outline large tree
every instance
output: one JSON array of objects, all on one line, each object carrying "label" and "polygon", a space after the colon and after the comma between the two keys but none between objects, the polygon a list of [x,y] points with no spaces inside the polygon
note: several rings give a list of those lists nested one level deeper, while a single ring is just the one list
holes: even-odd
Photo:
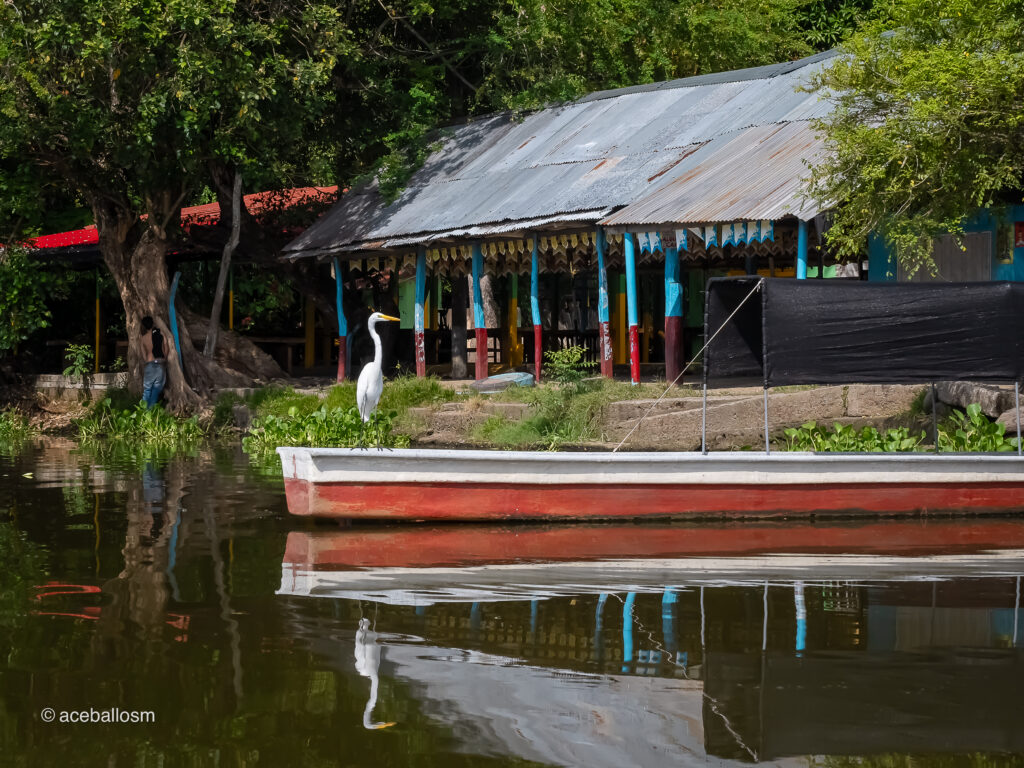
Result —
[{"label": "large tree", "polygon": [[821,76],[819,84],[834,101],[836,109],[820,123],[832,155],[813,172],[813,193],[837,211],[827,238],[840,254],[855,255],[862,252],[869,234],[885,237],[909,271],[931,267],[931,239],[940,232],[960,232],[966,219],[979,209],[1020,201],[1024,183],[1024,5],[1018,0],[897,0],[884,7],[885,12],[845,43],[845,55]]},{"label": "large tree", "polygon": [[[350,42],[335,5],[313,2],[199,2],[195,0],[34,0],[0,5],[0,190],[6,200],[30,198],[25,186],[42,189],[56,185],[71,191],[90,207],[99,231],[101,253],[124,302],[129,338],[139,336],[141,317],[150,314],[170,340],[166,254],[176,239],[180,207],[208,183],[218,188],[237,171],[256,185],[270,178],[280,179],[315,153],[335,99],[331,78],[338,58],[350,53]],[[178,409],[193,407],[208,388],[235,380],[219,361],[206,359],[194,349],[188,323],[181,324],[181,349],[169,356],[168,396]],[[130,345],[130,364],[136,372],[140,366],[137,345]]]}]

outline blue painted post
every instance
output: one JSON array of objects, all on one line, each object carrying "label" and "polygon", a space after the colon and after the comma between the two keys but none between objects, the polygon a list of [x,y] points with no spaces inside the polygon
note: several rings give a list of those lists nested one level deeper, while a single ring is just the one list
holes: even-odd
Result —
[{"label": "blue painted post", "polygon": [[798,235],[797,254],[796,275],[797,279],[806,279],[807,275],[808,249],[808,225],[806,221],[800,220],[798,224]]},{"label": "blue painted post", "polygon": [[184,367],[179,338],[179,334],[175,306],[175,298],[181,274],[180,271],[174,273],[172,281],[169,298],[169,319],[175,346],[175,351],[182,369],[182,373],[184,376]]},{"label": "blue painted post", "polygon": [[628,672],[630,663],[633,661],[634,650],[633,637],[633,610],[635,602],[635,593],[628,593],[627,597],[623,605],[623,659],[622,672]]},{"label": "blue painted post", "polygon": [[595,614],[595,629],[593,642],[596,660],[599,664],[603,658],[603,610],[608,597],[607,593],[601,593],[599,596]]},{"label": "blue painted post", "polygon": [[676,604],[678,600],[678,596],[672,589],[666,589],[663,594],[662,605],[663,637],[664,646],[671,660],[675,659],[677,647],[676,642],[674,624],[674,615]]},{"label": "blue painted post", "polygon": [[680,281],[680,262],[677,248],[669,248],[664,251],[665,261],[665,345],[666,379],[673,383],[679,376],[682,369],[681,347],[683,324],[683,293]]},{"label": "blue painted post", "polygon": [[807,628],[806,607],[804,591],[804,584],[801,580],[794,584],[794,598],[796,618],[796,630],[795,649],[798,654],[805,650],[806,646],[806,634]]},{"label": "blue painted post", "polygon": [[471,605],[470,622],[470,628],[475,632],[480,630],[482,618],[481,604],[478,602],[473,602]]},{"label": "blue painted post", "polygon": [[473,306],[476,343],[476,356],[475,377],[477,381],[488,377],[488,346],[481,290],[481,280],[483,275],[484,265],[482,250],[479,242],[474,242],[472,248]]},{"label": "blue painted post", "polygon": [[605,255],[607,244],[603,228],[598,227],[596,232],[595,245],[597,256],[598,285],[599,353],[601,375],[607,378],[613,378],[613,354],[610,327],[609,298],[607,273],[605,263]]},{"label": "blue painted post", "polygon": [[335,257],[333,263],[336,286],[336,308],[338,320],[338,358],[337,381],[342,383],[347,377],[347,319],[344,312],[343,299],[343,279],[339,259]]},{"label": "blue painted post", "polygon": [[535,380],[538,384],[541,380],[542,358],[542,324],[539,300],[539,236],[535,233],[532,238],[531,271],[531,309],[534,331]]},{"label": "blue painted post", "polygon": [[627,232],[624,236],[624,245],[629,336],[631,379],[632,385],[638,385],[640,380],[639,356],[638,319],[638,302],[635,259],[635,247],[634,236]]},{"label": "blue painted post", "polygon": [[[418,247],[416,267],[415,286],[414,333],[416,369],[416,377],[425,378],[425,336],[424,307],[426,296],[426,248],[422,245]],[[475,289],[474,296],[475,297],[478,289]]]},{"label": "blue painted post", "polygon": [[531,637],[536,635],[538,619],[539,605],[539,600],[533,599],[535,600],[531,600],[530,617],[530,633]]}]

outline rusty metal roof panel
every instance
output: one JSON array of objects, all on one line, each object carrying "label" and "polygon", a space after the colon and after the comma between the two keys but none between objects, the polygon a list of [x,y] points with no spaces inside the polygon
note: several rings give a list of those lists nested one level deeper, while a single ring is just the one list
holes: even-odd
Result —
[{"label": "rusty metal roof panel", "polygon": [[[712,195],[703,203],[702,214],[732,210],[735,195],[714,199],[722,179],[737,188],[756,180],[751,189],[777,197],[776,191],[788,186],[784,174],[804,169],[789,156],[797,149],[783,147],[778,159],[767,154],[771,142],[748,132],[751,126],[770,130],[825,114],[828,106],[814,95],[796,90],[826,63],[831,54],[773,66],[606,92],[521,117],[505,114],[491,116],[439,131],[439,149],[433,152],[393,203],[385,205],[374,183],[344,195],[336,206],[285,248],[286,252],[329,253],[358,242],[391,241],[512,221],[535,220],[593,210],[640,205],[635,211],[661,210],[659,201],[678,200],[669,189],[686,189],[686,206],[695,193]],[[754,151],[757,160],[748,167],[736,159]],[[775,176],[777,184],[769,190],[758,174]],[[757,210],[773,209],[771,203],[763,202]]]},{"label": "rusty metal roof panel", "polygon": [[610,226],[647,226],[677,224],[690,224],[769,219],[776,220],[790,214],[806,220],[819,213],[818,207],[804,197],[805,181],[809,173],[807,165],[820,158],[826,149],[809,124],[801,122],[750,128],[735,135],[719,137],[704,147],[704,152],[675,177],[604,220],[602,224]]}]

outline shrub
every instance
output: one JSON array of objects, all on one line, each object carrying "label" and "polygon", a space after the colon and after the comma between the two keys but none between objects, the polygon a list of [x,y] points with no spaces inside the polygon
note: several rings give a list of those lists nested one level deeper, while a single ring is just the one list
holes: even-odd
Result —
[{"label": "shrub", "polygon": [[954,411],[949,420],[938,428],[938,446],[941,451],[962,452],[1007,452],[1017,449],[1019,438],[1006,438],[1005,433],[1005,425],[990,421],[981,411],[980,404],[969,404],[965,412]]},{"label": "shrub", "polygon": [[583,359],[587,349],[580,346],[571,346],[566,348],[544,352],[545,361],[544,374],[560,384],[573,386],[578,385],[597,364],[593,362],[588,362]]},{"label": "shrub", "polygon": [[93,366],[93,350],[88,344],[70,344],[65,348],[64,357],[67,366],[62,373],[66,377],[78,378],[82,380],[92,372]]},{"label": "shrub", "polygon": [[364,424],[356,408],[345,409],[321,407],[312,413],[302,414],[294,406],[286,416],[268,415],[254,421],[249,433],[243,439],[243,449],[250,454],[268,454],[278,446],[353,447],[378,444],[385,447],[407,447],[410,441],[408,436],[393,434],[392,427],[396,413],[376,411],[368,423]]}]

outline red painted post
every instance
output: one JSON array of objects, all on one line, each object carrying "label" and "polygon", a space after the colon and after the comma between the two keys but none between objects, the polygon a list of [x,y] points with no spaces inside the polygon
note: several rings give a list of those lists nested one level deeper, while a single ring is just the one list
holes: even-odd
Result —
[{"label": "red painted post", "polygon": [[338,356],[337,381],[340,383],[345,381],[346,377],[347,337],[345,336],[338,336]]},{"label": "red painted post", "polygon": [[665,320],[666,377],[667,381],[672,382],[676,380],[682,369],[681,343],[683,328],[683,318],[679,316],[667,316]]},{"label": "red painted post", "polygon": [[486,328],[477,327],[475,330],[476,346],[476,357],[475,376],[476,380],[481,380],[488,377],[488,336]]},{"label": "red painted post", "polygon": [[534,325],[534,346],[535,368],[535,380],[539,383],[541,378],[543,350],[542,341],[542,325]]},{"label": "red painted post", "polygon": [[639,341],[638,326],[632,323],[629,327],[630,357],[631,369],[631,380],[634,385],[640,383],[640,364]]},{"label": "red painted post", "polygon": [[627,232],[624,236],[624,257],[626,273],[628,318],[629,330],[631,374],[631,383],[637,385],[640,381],[640,356],[638,330],[638,309],[634,235]]}]

